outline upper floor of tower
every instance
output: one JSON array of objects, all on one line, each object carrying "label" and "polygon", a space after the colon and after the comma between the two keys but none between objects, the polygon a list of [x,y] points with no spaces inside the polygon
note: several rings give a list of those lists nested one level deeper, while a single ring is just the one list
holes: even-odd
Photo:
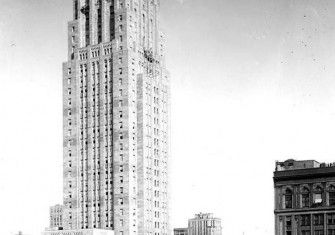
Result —
[{"label": "upper floor of tower", "polygon": [[117,50],[124,50],[131,47],[135,51],[140,51],[144,54],[150,54],[155,58],[161,59],[164,55],[164,37],[160,30],[159,23],[159,0],[73,0],[73,19],[69,24],[69,60],[74,59],[74,54],[76,50],[87,47],[110,42],[114,43]]}]

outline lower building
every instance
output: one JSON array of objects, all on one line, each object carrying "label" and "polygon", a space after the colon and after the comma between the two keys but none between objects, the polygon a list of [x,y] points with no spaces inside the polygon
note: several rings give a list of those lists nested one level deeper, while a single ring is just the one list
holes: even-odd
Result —
[{"label": "lower building", "polygon": [[50,230],[61,230],[63,227],[63,210],[64,206],[60,205],[57,205],[50,207],[50,218],[49,226]]},{"label": "lower building", "polygon": [[188,235],[188,228],[175,228],[174,231],[174,235]]},{"label": "lower building", "polygon": [[188,235],[222,235],[221,219],[217,218],[214,217],[213,214],[207,213],[208,214],[198,213],[200,214],[196,214],[194,218],[190,219],[188,222]]},{"label": "lower building", "polygon": [[274,212],[275,216],[275,235],[335,235],[335,164],[330,164],[320,163],[314,160],[302,161],[296,161],[291,159],[283,162],[276,162],[276,169],[274,173],[275,208]]},{"label": "lower building", "polygon": [[76,229],[78,230],[64,230],[46,231],[41,235],[114,235],[114,231],[110,230],[96,229],[82,229],[80,230]]}]

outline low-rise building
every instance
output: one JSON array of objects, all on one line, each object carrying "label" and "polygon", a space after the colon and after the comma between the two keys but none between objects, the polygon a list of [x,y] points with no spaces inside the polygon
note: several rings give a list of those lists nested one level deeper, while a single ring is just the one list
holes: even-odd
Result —
[{"label": "low-rise building", "polygon": [[64,206],[60,205],[57,205],[50,207],[50,216],[49,229],[52,230],[61,230],[63,227],[63,210]]},{"label": "low-rise building", "polygon": [[188,235],[188,228],[175,228],[174,231],[174,235]]},{"label": "low-rise building", "polygon": [[214,217],[213,214],[209,213],[198,213],[200,214],[196,214],[194,218],[188,220],[188,235],[222,235],[221,219]]},{"label": "low-rise building", "polygon": [[335,235],[335,164],[330,164],[320,163],[314,160],[296,161],[291,159],[283,162],[276,162],[276,168],[274,174],[275,208],[275,235],[328,235]]},{"label": "low-rise building", "polygon": [[47,231],[43,232],[43,235],[114,235],[114,231],[113,230],[97,229],[77,229],[75,230],[69,230]]}]

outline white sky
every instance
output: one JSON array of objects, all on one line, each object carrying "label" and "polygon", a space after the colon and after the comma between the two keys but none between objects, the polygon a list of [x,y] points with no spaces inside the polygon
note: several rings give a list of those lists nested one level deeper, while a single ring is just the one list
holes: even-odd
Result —
[{"label": "white sky", "polygon": [[[172,93],[171,219],[172,227],[182,227],[187,225],[187,219],[197,212],[212,212],[223,220],[223,234],[236,234],[266,235],[273,234],[273,191],[272,176],[275,160],[296,159],[315,159],[321,161],[333,162],[335,158],[335,14],[335,2],[331,0],[182,0],[162,0],[162,25],[168,37],[167,65],[171,73]],[[12,235],[20,229],[29,235],[38,235],[48,224],[48,206],[62,202],[62,124],[61,63],[66,60],[67,47],[66,24],[71,18],[71,0],[0,0],[0,108],[0,216],[1,234]]]}]

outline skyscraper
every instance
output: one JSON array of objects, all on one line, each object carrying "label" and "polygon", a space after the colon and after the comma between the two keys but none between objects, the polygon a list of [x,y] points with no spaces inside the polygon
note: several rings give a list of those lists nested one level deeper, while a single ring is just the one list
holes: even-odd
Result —
[{"label": "skyscraper", "polygon": [[164,38],[159,29],[159,0],[73,0],[73,20],[68,23],[68,61],[63,64],[63,126],[64,130],[63,221],[63,230],[90,229],[105,229],[112,230],[118,235],[138,234],[153,235],[167,235],[169,230],[168,197],[169,122],[169,78],[164,61]]}]

